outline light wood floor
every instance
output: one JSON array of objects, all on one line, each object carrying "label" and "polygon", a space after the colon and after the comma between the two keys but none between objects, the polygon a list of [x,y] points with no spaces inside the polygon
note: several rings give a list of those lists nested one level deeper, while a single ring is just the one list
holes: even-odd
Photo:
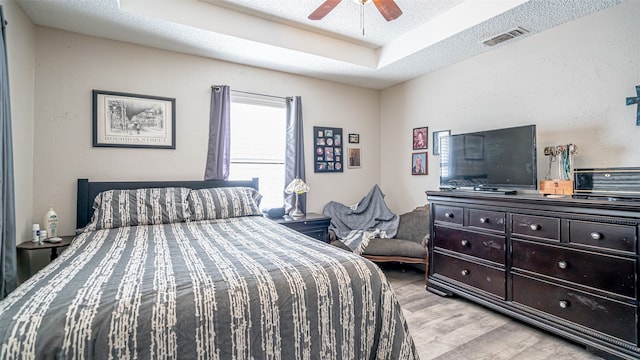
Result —
[{"label": "light wood floor", "polygon": [[381,264],[382,268],[398,297],[402,307],[421,360],[435,359],[442,360],[492,359],[490,360],[509,359],[526,360],[535,359],[574,360],[590,360],[599,358],[586,351],[583,347],[525,324],[473,303],[457,297],[453,298],[441,297],[425,290],[424,273],[407,267]]}]

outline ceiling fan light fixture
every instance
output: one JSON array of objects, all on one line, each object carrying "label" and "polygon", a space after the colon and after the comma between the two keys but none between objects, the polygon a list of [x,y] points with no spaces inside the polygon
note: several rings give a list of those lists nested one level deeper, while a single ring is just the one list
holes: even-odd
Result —
[{"label": "ceiling fan light fixture", "polygon": [[[394,0],[353,0],[355,3],[360,4],[363,9],[365,4],[367,4],[372,1],[382,16],[388,21],[394,20],[402,15],[402,11],[395,2]],[[343,0],[326,0],[307,17],[311,20],[320,20],[336,7]]]}]

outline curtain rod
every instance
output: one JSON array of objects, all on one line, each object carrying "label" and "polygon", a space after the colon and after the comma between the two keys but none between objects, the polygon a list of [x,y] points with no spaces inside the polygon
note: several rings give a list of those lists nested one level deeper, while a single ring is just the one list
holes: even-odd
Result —
[{"label": "curtain rod", "polygon": [[276,96],[272,95],[263,94],[251,92],[238,90],[229,90],[232,92],[241,93],[245,94],[261,96],[274,98],[287,100],[287,98],[285,97]]},{"label": "curtain rod", "polygon": [[[232,89],[229,91],[233,92],[260,96],[274,98],[286,100],[288,99],[287,97],[283,97],[271,95],[263,94],[252,92],[238,90],[234,90]],[[212,89],[216,87],[218,86],[212,86]]]}]

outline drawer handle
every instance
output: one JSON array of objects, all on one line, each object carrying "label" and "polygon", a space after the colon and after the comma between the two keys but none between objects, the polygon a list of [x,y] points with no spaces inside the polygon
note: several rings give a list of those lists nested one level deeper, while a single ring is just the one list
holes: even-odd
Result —
[{"label": "drawer handle", "polygon": [[568,308],[570,304],[569,302],[565,300],[561,300],[560,302],[559,300],[559,304],[560,308],[564,309]]},{"label": "drawer handle", "polygon": [[540,225],[536,224],[531,224],[530,227],[531,230],[535,231],[540,230],[541,226],[540,228]]},{"label": "drawer handle", "polygon": [[489,223],[489,219],[484,217],[483,217],[481,218],[480,219],[480,223],[484,224]]},{"label": "drawer handle", "polygon": [[597,240],[599,240],[603,238],[602,234],[597,232],[592,232],[590,235],[592,239]]},{"label": "drawer handle", "polygon": [[448,212],[443,215],[447,218],[451,218],[450,219],[454,217],[453,213],[450,213]]},{"label": "drawer handle", "polygon": [[465,269],[461,271],[461,273],[464,277],[465,276],[469,275],[470,271],[466,269]]},{"label": "drawer handle", "polygon": [[461,240],[461,245],[466,247],[467,246],[469,245],[469,241],[467,240]]},{"label": "drawer handle", "polygon": [[561,269],[567,269],[568,265],[569,264],[565,261],[559,261],[558,263],[558,267]]}]

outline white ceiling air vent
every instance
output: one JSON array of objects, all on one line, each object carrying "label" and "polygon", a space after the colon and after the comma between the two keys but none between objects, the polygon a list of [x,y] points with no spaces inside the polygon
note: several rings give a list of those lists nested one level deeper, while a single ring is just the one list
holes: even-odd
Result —
[{"label": "white ceiling air vent", "polygon": [[483,44],[487,46],[493,46],[521,35],[528,33],[529,31],[521,27],[517,27],[506,32],[495,36],[489,39],[482,41]]}]

